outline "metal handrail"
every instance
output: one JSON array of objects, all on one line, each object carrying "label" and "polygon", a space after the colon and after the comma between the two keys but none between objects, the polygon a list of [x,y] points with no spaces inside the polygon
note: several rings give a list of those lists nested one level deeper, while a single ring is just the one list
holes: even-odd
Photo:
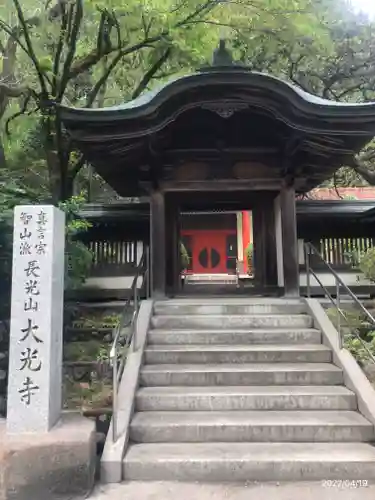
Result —
[{"label": "metal handrail", "polygon": [[[307,297],[311,297],[311,288],[310,279],[312,275],[314,277],[336,309],[338,314],[337,319],[337,327],[339,335],[339,342],[340,348],[343,348],[343,333],[341,319],[342,317],[350,327],[349,321],[341,307],[341,287],[352,298],[355,303],[361,310],[364,313],[375,330],[375,318],[366,308],[363,304],[344,282],[328,262],[324,259],[316,248],[311,243],[308,242],[304,243],[306,270]],[[315,271],[312,269],[311,262],[311,255],[316,255],[319,259],[335,278],[336,288],[336,301],[327,288],[322,282]],[[369,356],[370,360],[375,363],[375,357],[370,350],[364,340],[360,336],[358,331],[354,327],[354,334],[361,343]]]},{"label": "metal handrail", "polygon": [[[143,284],[145,284],[146,296],[148,298],[150,286],[149,281],[148,249],[145,249],[139,264],[136,269],[136,273],[133,279],[131,287],[131,292],[125,303],[121,316],[120,321],[114,330],[114,338],[110,352],[110,358],[113,368],[113,385],[112,408],[112,437],[114,444],[118,438],[117,428],[118,408],[118,390],[126,362],[126,355],[128,348],[132,345],[134,353],[137,349],[137,338],[136,336],[137,330],[135,326],[138,315],[140,298],[139,296],[138,283],[139,278],[143,276]],[[125,327],[130,327],[130,332],[123,347],[124,351],[119,362],[119,344],[122,332]],[[132,302],[133,306],[133,311],[130,319],[126,323],[129,307]]]}]

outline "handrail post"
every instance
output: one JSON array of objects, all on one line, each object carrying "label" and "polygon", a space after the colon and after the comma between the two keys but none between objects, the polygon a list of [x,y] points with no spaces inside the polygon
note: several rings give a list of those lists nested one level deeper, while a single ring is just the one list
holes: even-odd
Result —
[{"label": "handrail post", "polygon": [[306,274],[306,278],[307,296],[309,298],[311,298],[310,276],[310,249],[309,245],[305,243],[304,247],[305,251],[305,260]]},{"label": "handrail post", "polygon": [[[312,275],[333,305],[336,308],[337,316],[336,328],[338,333],[339,348],[343,349],[345,345],[344,338],[344,331],[342,321],[343,319],[345,321],[347,326],[351,327],[345,314],[341,309],[341,290],[343,289],[345,293],[349,295],[354,302],[370,321],[372,325],[375,325],[375,318],[366,308],[358,298],[344,282],[328,262],[324,259],[316,248],[310,243],[305,243],[306,259],[306,269],[309,276],[307,279],[307,287],[310,288],[310,276]],[[310,254],[315,254],[330,272],[334,278],[336,287],[336,301],[334,295],[330,293],[328,289],[319,278],[312,267],[309,259]],[[364,340],[361,337],[356,329],[354,329],[356,337],[361,343],[368,354],[370,359],[375,363],[375,357]]]},{"label": "handrail post", "polygon": [[146,253],[146,267],[145,276],[147,277],[146,288],[146,296],[147,300],[150,296],[151,290],[151,285],[150,266],[150,248],[151,247],[147,246]]},{"label": "handrail post", "polygon": [[133,351],[134,353],[137,349],[137,345],[136,347],[137,341],[137,321],[138,301],[138,293],[137,280],[136,280],[134,289],[134,293],[133,302],[134,300],[133,307],[133,316],[132,325],[133,333],[132,331],[133,337]]},{"label": "handrail post", "polygon": [[[114,331],[114,338],[109,357],[113,365],[113,384],[112,407],[112,437],[113,443],[116,443],[118,438],[118,390],[122,375],[126,357],[126,349],[121,355],[120,370],[118,364],[118,356],[119,358],[118,345],[122,332],[125,326],[125,318],[128,313],[131,300],[133,300],[133,312],[130,324],[130,333],[126,347],[133,350],[133,352],[137,350],[137,324],[138,310],[140,298],[138,294],[138,283],[140,276],[140,270],[143,270],[143,276],[142,287],[147,273],[149,264],[147,250],[143,255],[134,277],[129,295],[122,313],[121,318],[119,323]],[[147,266],[145,271],[144,269],[145,261]],[[131,341],[134,346],[131,347]]]},{"label": "handrail post", "polygon": [[340,284],[338,279],[336,279],[336,298],[337,318],[337,328],[339,336],[339,346],[341,350],[343,346],[342,334],[341,325],[341,305],[340,288]]},{"label": "handrail post", "polygon": [[112,403],[113,407],[112,424],[112,438],[114,444],[117,440],[117,423],[118,401],[118,377],[117,354],[117,343],[114,347],[113,368],[113,388]]},{"label": "handrail post", "polygon": [[148,275],[147,271],[148,267],[148,252],[146,248],[145,257],[145,266],[144,279],[142,285],[142,286],[145,291],[146,300],[148,297]]}]

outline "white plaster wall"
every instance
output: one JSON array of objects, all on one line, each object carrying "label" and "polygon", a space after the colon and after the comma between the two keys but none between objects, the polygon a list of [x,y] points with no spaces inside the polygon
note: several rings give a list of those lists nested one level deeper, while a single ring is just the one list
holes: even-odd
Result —
[{"label": "white plaster wall", "polygon": [[[98,288],[102,289],[107,290],[127,289],[131,287],[134,278],[134,274],[133,276],[104,277],[92,277],[88,278],[83,286],[87,288]],[[143,248],[144,246],[142,241],[136,242],[137,250],[137,258],[136,260],[137,266],[139,265],[143,254]],[[143,278],[139,276],[137,283],[137,287],[140,288],[142,285]]]},{"label": "white plaster wall", "polygon": [[[111,289],[113,290],[130,288],[132,284],[133,278],[132,276],[125,277],[111,277],[89,278],[83,286],[91,288]],[[343,272],[339,273],[339,276],[348,287],[359,286],[368,286],[369,284],[368,280],[362,279],[358,279],[357,273],[353,272]],[[335,278],[329,273],[318,273],[319,278],[325,286],[335,286]],[[300,272],[300,286],[306,286],[306,272]],[[315,279],[311,275],[311,286],[319,286]],[[139,277],[137,285],[139,289],[142,284],[142,277]]]},{"label": "white plaster wall", "polygon": [[[135,276],[127,276],[125,277],[96,277],[90,278],[85,282],[84,287],[89,288],[98,288],[106,290],[107,289],[113,290],[120,289],[127,289],[131,287],[134,277]],[[143,278],[139,277],[137,282],[137,286],[139,289],[142,285]]]},{"label": "white plaster wall", "polygon": [[[342,281],[350,288],[354,286],[369,286],[370,282],[366,279],[362,278],[355,272],[337,272]],[[324,286],[336,286],[335,277],[330,273],[326,273],[322,272],[317,274]],[[300,275],[300,286],[306,286],[307,282],[306,277],[306,273],[302,272]],[[313,276],[311,276],[310,281],[310,286],[319,286],[319,285]]]},{"label": "white plaster wall", "polygon": [[[360,274],[354,271],[345,271],[343,272],[339,272],[337,273],[341,279],[349,288],[355,286],[369,286],[370,282],[362,277]],[[327,272],[323,272],[317,273],[319,278],[324,286],[336,286],[336,282],[335,278],[332,273],[327,270]],[[301,238],[298,241],[299,265],[305,265],[304,241]],[[306,276],[306,272],[300,272],[300,286],[306,286],[307,282]],[[311,286],[319,286],[315,278],[311,274],[310,282]]]},{"label": "white plaster wall", "polygon": [[305,264],[305,260],[304,245],[304,240],[300,239],[299,239],[297,243],[298,243],[298,259],[299,265],[301,265]]},{"label": "white plaster wall", "polygon": [[138,242],[137,243],[137,266],[139,265],[143,254],[143,243],[144,242],[140,241]]}]

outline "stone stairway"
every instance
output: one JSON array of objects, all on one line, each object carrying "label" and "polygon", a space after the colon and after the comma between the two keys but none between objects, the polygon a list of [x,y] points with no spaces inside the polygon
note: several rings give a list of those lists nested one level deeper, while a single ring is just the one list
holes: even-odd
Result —
[{"label": "stone stairway", "polygon": [[306,312],[306,304],[301,300],[261,299],[177,299],[155,303],[135,404],[135,411],[130,426],[130,444],[123,462],[124,480],[246,481],[314,480],[329,479],[375,479],[375,469],[374,426],[358,412],[356,395],[344,386],[342,370],[332,363],[332,352],[322,342],[321,332],[314,328],[313,320]]}]

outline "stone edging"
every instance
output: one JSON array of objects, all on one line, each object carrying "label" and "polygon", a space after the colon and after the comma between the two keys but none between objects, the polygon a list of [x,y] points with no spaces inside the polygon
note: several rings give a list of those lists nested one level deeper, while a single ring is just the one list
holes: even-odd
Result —
[{"label": "stone edging", "polygon": [[306,303],[308,307],[308,311],[314,319],[315,327],[322,331],[322,335],[323,343],[332,349],[333,355],[333,362],[343,370],[344,380],[344,384],[357,395],[358,411],[375,426],[375,391],[370,382],[350,352],[345,349],[340,349],[338,333],[325,311],[317,299],[306,299]]},{"label": "stone edging", "polygon": [[139,374],[143,358],[143,354],[150,322],[153,311],[153,300],[150,299],[142,301],[138,316],[136,338],[137,350],[133,352],[131,344],[124,371],[118,393],[119,404],[117,425],[120,436],[114,444],[112,437],[112,421],[109,429],[101,461],[100,480],[105,483],[116,483],[122,481],[122,462],[128,444],[130,423],[134,410],[135,395],[138,388],[138,384]]}]

